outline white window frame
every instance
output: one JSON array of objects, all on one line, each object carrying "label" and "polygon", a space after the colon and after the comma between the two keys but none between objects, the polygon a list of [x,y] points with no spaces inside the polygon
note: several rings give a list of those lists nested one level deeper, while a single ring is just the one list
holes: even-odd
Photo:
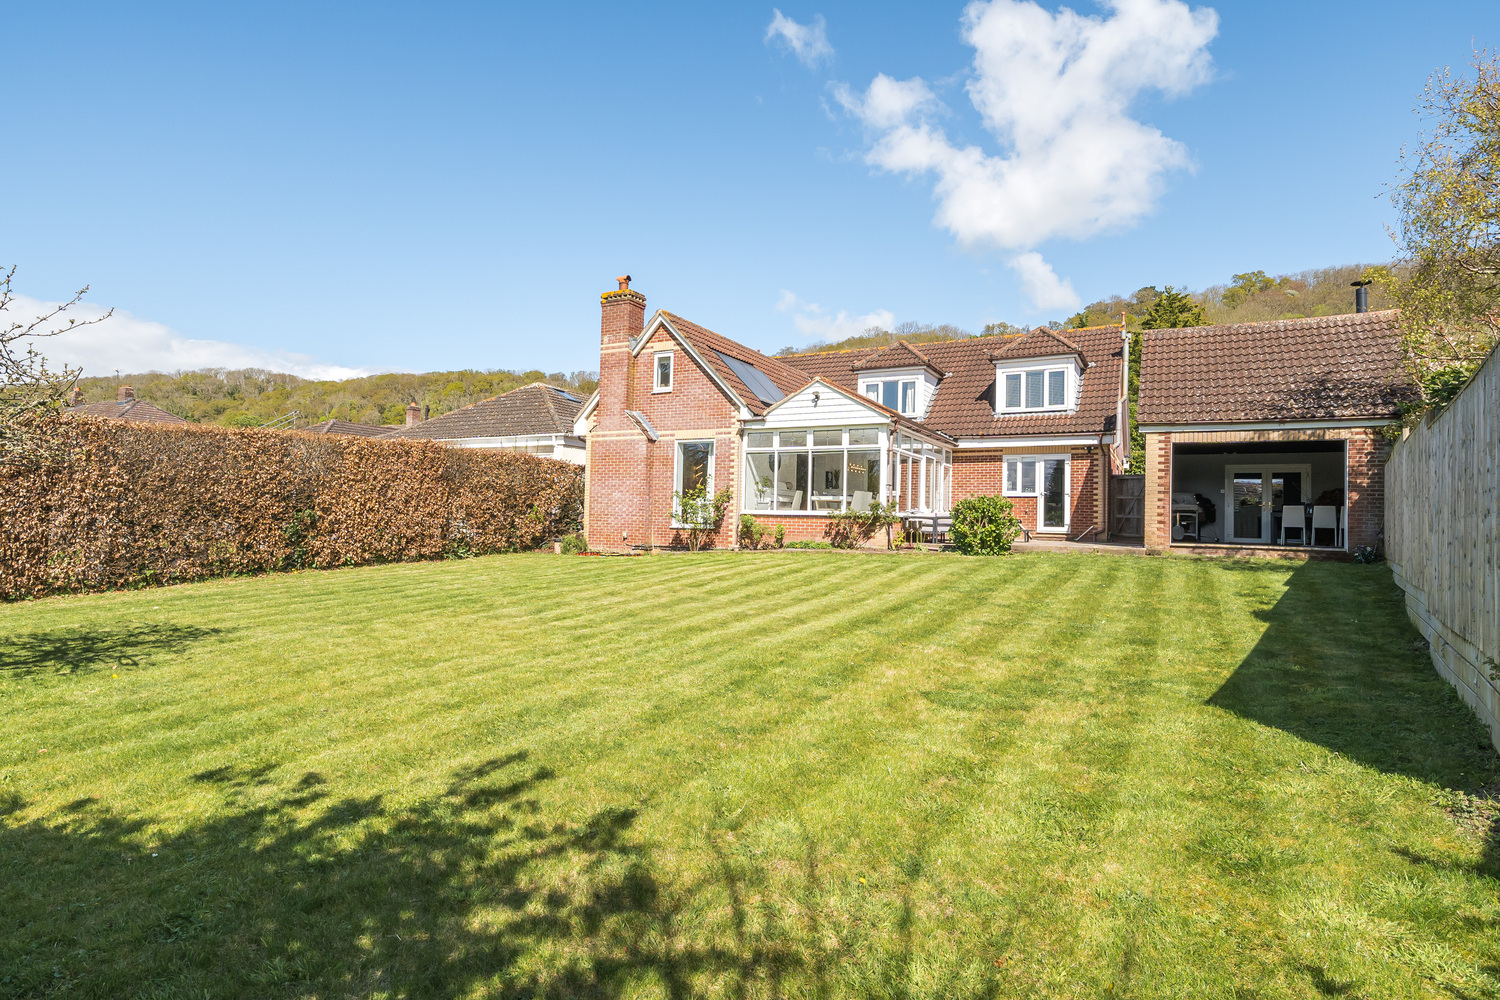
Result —
[{"label": "white window frame", "polygon": [[[889,493],[887,461],[887,432],[878,426],[856,424],[827,427],[747,428],[741,450],[741,458],[746,487],[742,492],[741,512],[761,516],[798,516],[827,517],[847,508],[852,496],[845,479],[839,509],[782,509],[773,498],[772,509],[758,509],[750,506],[755,491],[751,483],[749,463],[751,454],[768,454],[773,456],[773,473],[782,456],[807,455],[809,482],[812,474],[813,456],[819,454],[842,454],[844,473],[847,477],[850,452],[877,452],[880,459],[880,490],[872,495],[872,503],[883,503]],[[838,445],[786,445],[782,435],[805,435],[809,432],[840,432],[842,444]],[[748,446],[748,433],[767,432],[775,434],[772,448]],[[851,431],[876,430],[877,443],[851,444]],[[812,500],[810,496],[803,499],[810,505]]]},{"label": "white window frame", "polygon": [[[881,399],[883,385],[887,382],[894,382],[898,384],[897,397],[898,406],[891,408],[906,416],[913,417],[917,415],[920,405],[919,378],[908,376],[901,376],[890,378],[872,379],[861,384],[861,393],[878,404],[885,405]],[[903,398],[908,392],[908,386],[910,395],[910,408],[902,408]]]},{"label": "white window frame", "polygon": [[[669,351],[654,352],[652,365],[653,379],[652,393],[671,393],[675,379],[675,351]],[[660,381],[660,362],[662,358],[666,358],[668,362],[667,371],[668,381],[664,387]]]},{"label": "white window frame", "polygon": [[[1002,466],[1002,494],[1007,497],[1027,497],[1036,499],[1035,525],[1032,530],[1041,533],[1067,533],[1071,524],[1071,454],[1022,454],[1004,456]],[[1048,461],[1060,461],[1064,462],[1066,487],[1064,493],[1064,524],[1060,527],[1042,527],[1043,463]],[[1036,463],[1034,490],[1026,491],[1021,488],[1023,480],[1019,467],[1019,463]],[[1010,488],[1012,463],[1017,463],[1015,489]]]},{"label": "white window frame", "polygon": [[[1024,413],[1068,412],[1076,408],[1079,379],[1076,364],[1050,364],[997,368],[996,379],[996,415]],[[1037,372],[1041,374],[1043,405],[1035,407],[1025,406],[1025,383],[1027,373]],[[1054,372],[1062,372],[1064,379],[1064,401],[1060,406],[1047,401],[1050,394],[1050,375]],[[1013,375],[1021,378],[1021,405],[1013,407],[1006,403],[1006,378]]]},{"label": "white window frame", "polygon": [[674,467],[672,483],[672,491],[674,495],[672,507],[672,528],[684,528],[689,527],[680,520],[680,512],[675,499],[675,494],[682,492],[682,445],[707,444],[709,450],[708,463],[707,492],[711,497],[715,491],[716,443],[713,439],[682,439],[674,442]]}]

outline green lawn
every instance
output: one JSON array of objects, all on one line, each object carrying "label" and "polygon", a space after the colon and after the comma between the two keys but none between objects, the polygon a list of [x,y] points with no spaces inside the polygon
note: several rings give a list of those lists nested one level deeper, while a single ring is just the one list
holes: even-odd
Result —
[{"label": "green lawn", "polygon": [[725,553],[625,560],[528,555],[263,577],[0,606],[0,997],[812,996],[995,997],[1491,997],[1500,995],[1500,848],[1463,794],[1500,778],[1484,733],[1417,647],[1385,567],[1047,555],[1004,558]]}]

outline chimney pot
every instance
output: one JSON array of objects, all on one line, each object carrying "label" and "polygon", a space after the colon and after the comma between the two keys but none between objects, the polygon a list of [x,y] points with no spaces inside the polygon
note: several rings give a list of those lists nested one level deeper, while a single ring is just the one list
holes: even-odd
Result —
[{"label": "chimney pot", "polygon": [[406,422],[405,426],[409,427],[414,426],[422,422],[423,418],[423,411],[421,406],[414,401],[409,403],[406,409]]},{"label": "chimney pot", "polygon": [[117,401],[123,402],[123,401],[135,399],[135,393],[133,387],[128,385],[121,385],[117,391]]},{"label": "chimney pot", "polygon": [[617,277],[618,286],[618,290],[628,290],[630,281],[633,280],[629,274]]}]

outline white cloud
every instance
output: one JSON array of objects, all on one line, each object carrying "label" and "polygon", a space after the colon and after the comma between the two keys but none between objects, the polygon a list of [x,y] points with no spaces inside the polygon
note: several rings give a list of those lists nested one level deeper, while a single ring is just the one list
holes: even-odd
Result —
[{"label": "white cloud", "polygon": [[810,339],[834,341],[861,334],[872,326],[890,330],[895,322],[894,314],[887,309],[878,309],[862,315],[852,315],[843,309],[831,315],[817,303],[801,301],[792,291],[782,290],[777,306],[778,311],[791,314],[794,326],[801,335]]},{"label": "white cloud", "polygon": [[[208,368],[260,368],[312,379],[343,379],[373,374],[386,369],[348,367],[323,363],[312,357],[296,353],[273,352],[226,342],[186,338],[161,323],[141,319],[117,309],[111,317],[100,322],[32,341],[53,366],[81,367],[87,376],[101,376],[115,373],[170,372]],[[57,305],[17,295],[5,314],[23,322]],[[102,317],[107,310],[83,302],[69,309],[65,317],[81,320]]]},{"label": "white cloud", "polygon": [[1020,277],[1023,290],[1036,309],[1044,311],[1057,309],[1072,310],[1082,304],[1070,281],[1058,277],[1052,267],[1036,251],[1028,251],[1011,258],[1010,265]]},{"label": "white cloud", "polygon": [[826,24],[822,15],[815,16],[811,24],[803,25],[787,17],[778,9],[773,9],[773,17],[763,38],[767,42],[778,41],[790,50],[806,67],[813,68],[822,60],[831,58],[835,52],[826,37]]},{"label": "white cloud", "polygon": [[[1054,15],[1030,0],[973,0],[963,13],[964,38],[976,51],[967,93],[985,126],[1002,148],[996,156],[973,144],[958,148],[933,121],[944,107],[921,78],[899,81],[880,74],[862,95],[837,87],[834,97],[872,133],[866,161],[883,170],[911,175],[935,174],[936,221],[965,245],[1027,250],[1056,237],[1080,239],[1133,224],[1153,208],[1169,171],[1190,166],[1185,146],[1129,116],[1130,103],[1149,90],[1176,97],[1207,81],[1212,71],[1207,46],[1217,33],[1218,16],[1211,8],[1190,9],[1182,0],[1100,0],[1112,13],[1105,18],[1083,16],[1063,7]],[[1028,256],[1023,273],[1023,282],[1038,272]]]}]

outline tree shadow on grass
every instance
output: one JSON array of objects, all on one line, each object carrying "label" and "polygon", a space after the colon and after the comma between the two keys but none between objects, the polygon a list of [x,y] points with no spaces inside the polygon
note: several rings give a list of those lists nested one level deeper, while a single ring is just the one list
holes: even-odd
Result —
[{"label": "tree shadow on grass", "polygon": [[274,775],[275,767],[217,766],[192,777],[224,795],[220,809],[173,834],[159,834],[155,817],[126,816],[88,798],[26,822],[16,821],[26,804],[13,795],[0,806],[0,995],[23,997],[55,995],[264,997],[268,996],[533,997],[614,997],[645,989],[676,998],[708,993],[823,996],[850,943],[828,944],[814,848],[810,845],[805,885],[788,912],[764,905],[743,888],[746,860],[720,852],[688,882],[669,883],[633,834],[637,810],[609,806],[575,821],[548,814],[542,793],[557,775],[520,752],[455,772],[444,791],[396,807],[380,796],[340,797],[319,773]]},{"label": "tree shadow on grass", "polygon": [[5,636],[0,644],[0,672],[7,672],[12,676],[28,676],[36,674],[84,674],[103,668],[135,667],[154,655],[183,652],[191,645],[221,634],[224,629],[168,624],[144,624],[131,627],[91,629],[72,628]]},{"label": "tree shadow on grass", "polygon": [[[1259,615],[1267,626],[1259,641],[1207,703],[1288,733],[1386,773],[1412,777],[1441,789],[1473,790],[1500,779],[1500,761],[1478,719],[1433,667],[1422,639],[1408,621],[1401,598],[1385,567],[1368,568],[1329,562],[1308,562],[1292,572],[1277,604]],[[1481,867],[1500,875],[1500,829],[1490,834]]]}]

